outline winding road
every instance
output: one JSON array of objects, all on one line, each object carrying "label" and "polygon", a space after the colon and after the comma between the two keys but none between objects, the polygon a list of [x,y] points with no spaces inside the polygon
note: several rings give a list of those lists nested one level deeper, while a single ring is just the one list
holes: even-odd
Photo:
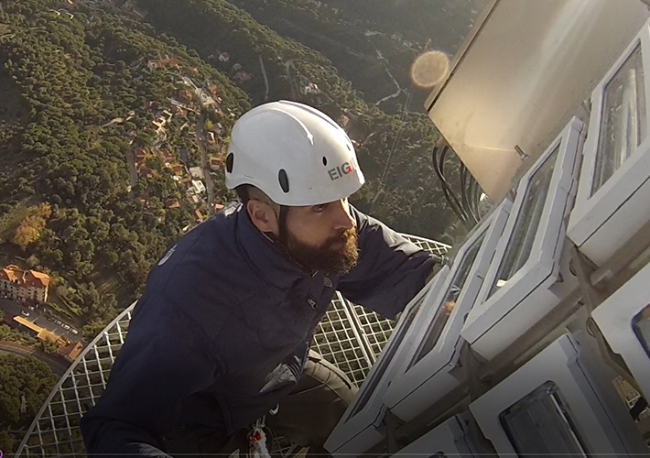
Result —
[{"label": "winding road", "polygon": [[48,355],[43,352],[27,347],[15,343],[3,341],[4,342],[0,342],[0,354],[13,354],[24,357],[33,356],[45,363],[51,368],[52,372],[60,376],[61,376],[65,373],[69,366],[52,356]]}]

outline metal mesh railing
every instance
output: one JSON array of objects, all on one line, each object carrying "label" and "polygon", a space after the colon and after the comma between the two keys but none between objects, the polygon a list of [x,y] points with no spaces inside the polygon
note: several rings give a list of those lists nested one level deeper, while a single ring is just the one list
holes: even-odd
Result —
[{"label": "metal mesh railing", "polygon": [[424,250],[429,252],[440,256],[444,256],[449,250],[451,246],[446,244],[420,237],[412,235],[406,234],[400,234],[406,238],[413,243]]},{"label": "metal mesh railing", "polygon": [[[370,357],[373,364],[377,359],[393,330],[394,322],[385,318],[378,314],[358,305],[353,305],[353,309],[355,313],[358,324],[361,328],[361,333],[362,337],[369,348]],[[400,234],[424,250],[442,257],[448,252],[451,247],[445,244],[420,237],[407,234]]]},{"label": "metal mesh railing", "polygon": [[124,341],[130,321],[133,304],[123,312],[96,337],[73,363],[54,388],[40,410],[18,449],[17,456],[33,457],[68,456],[85,456],[85,449],[79,427],[81,416],[94,405],[104,390],[114,361]]},{"label": "metal mesh railing", "polygon": [[[125,310],[102,331],[84,350],[65,373],[52,391],[30,427],[17,451],[17,457],[86,456],[85,449],[79,428],[81,416],[96,403],[106,386],[111,368],[126,338],[134,303]],[[361,385],[392,331],[392,323],[376,314],[348,302],[338,292],[325,315],[315,330],[312,348],[330,362],[338,366],[356,385]],[[406,235],[409,239],[425,250],[442,256],[447,252],[449,246],[422,238]],[[280,443],[292,448],[283,438],[276,438],[273,442],[276,454]]]},{"label": "metal mesh railing", "polygon": [[352,305],[355,313],[364,338],[368,346],[373,364],[377,359],[393,330],[395,323],[374,312],[370,311],[359,305]]},{"label": "metal mesh railing", "polygon": [[374,360],[368,352],[367,347],[363,345],[358,326],[354,325],[353,309],[347,301],[337,292],[327,312],[315,330],[312,348],[319,353],[327,360],[338,367],[354,382],[358,385],[362,383],[370,369]]}]

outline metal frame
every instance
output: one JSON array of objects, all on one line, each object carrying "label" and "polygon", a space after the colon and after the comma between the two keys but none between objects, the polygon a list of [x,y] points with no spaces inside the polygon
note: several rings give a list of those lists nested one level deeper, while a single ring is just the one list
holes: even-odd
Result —
[{"label": "metal frame", "polygon": [[[476,229],[459,250],[456,255],[447,278],[425,309],[417,316],[417,321],[421,323],[412,335],[413,343],[401,361],[401,365],[384,397],[384,401],[394,415],[405,421],[409,421],[462,382],[451,373],[458,363],[463,342],[460,335],[465,319],[473,306],[490,264],[491,256],[503,232],[512,204],[509,200],[504,200]],[[412,365],[428,336],[431,328],[438,319],[452,288],[457,287],[458,277],[469,253],[478,247],[475,255],[452,311],[440,332],[440,336],[432,349],[416,363]]]},{"label": "metal frame", "polygon": [[455,415],[433,429],[392,456],[394,458],[452,457],[467,458],[490,457],[494,455],[472,442],[466,422],[461,415]]},{"label": "metal frame", "polygon": [[[570,291],[571,283],[576,281],[568,272],[564,272],[562,286],[552,290],[560,275],[560,260],[565,240],[565,219],[571,208],[576,189],[577,173],[584,136],[584,124],[576,118],[572,118],[562,132],[522,178],[517,190],[517,195],[505,229],[477,299],[477,304],[470,313],[461,332],[462,337],[470,343],[473,349],[486,360],[493,358],[561,301],[562,297]],[[516,230],[516,226],[528,187],[534,174],[559,147],[559,149],[539,225],[535,230],[535,237],[529,257],[518,271],[500,288],[490,296],[491,292],[511,239]]]},{"label": "metal frame", "polygon": [[351,455],[367,449],[380,441],[385,437],[385,433],[379,429],[382,421],[385,408],[383,401],[383,394],[398,368],[402,356],[408,349],[411,343],[407,337],[412,329],[413,325],[417,326],[417,318],[430,303],[429,299],[446,278],[449,272],[448,266],[443,269],[412,299],[406,307],[402,317],[388,342],[387,346],[373,366],[366,381],[352,403],[348,408],[325,444],[325,448],[335,456]]},{"label": "metal frame", "polygon": [[490,0],[490,2],[481,12],[467,34],[460,47],[452,59],[450,65],[450,69],[446,77],[432,89],[424,104],[424,108],[428,112],[454,73],[458,65],[460,64],[473,43],[500,0]]},{"label": "metal frame", "polygon": [[[384,318],[380,315],[365,308],[363,306],[352,304],[355,314],[358,319],[358,326],[360,326],[362,337],[369,347],[370,357],[373,363],[376,361],[393,331],[394,325],[394,321]],[[413,235],[401,233],[401,235],[422,249],[440,257],[444,257],[452,247],[446,244]]]},{"label": "metal frame", "polygon": [[614,353],[620,354],[646,398],[650,398],[650,356],[637,336],[633,328],[633,324],[635,317],[650,305],[650,297],[647,288],[650,283],[650,265],[647,265],[592,312],[592,316]]},{"label": "metal frame", "polygon": [[576,426],[574,432],[581,438],[588,454],[601,454],[611,456],[624,456],[649,453],[647,447],[632,419],[626,411],[611,382],[614,377],[600,360],[597,351],[584,335],[563,335],[543,350],[524,365],[469,406],[481,429],[501,456],[518,454],[499,419],[501,413],[547,382],[555,382],[567,407],[563,414]]},{"label": "metal frame", "polygon": [[[601,265],[621,248],[625,242],[649,220],[650,210],[650,25],[646,24],[641,31],[594,90],[591,98],[592,106],[589,124],[589,134],[585,143],[583,162],[575,207],[571,214],[567,231],[567,236],[576,243],[580,250],[596,264]],[[605,90],[609,82],[640,44],[644,73],[644,83],[646,94],[646,137],[621,166],[595,193],[591,195],[596,166]]]}]

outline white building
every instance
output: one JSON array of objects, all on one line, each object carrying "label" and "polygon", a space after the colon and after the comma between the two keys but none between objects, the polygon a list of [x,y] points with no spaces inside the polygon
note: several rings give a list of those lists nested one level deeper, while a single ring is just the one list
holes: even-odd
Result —
[{"label": "white building", "polygon": [[41,302],[47,302],[48,289],[50,281],[50,277],[46,274],[30,270],[24,271],[14,265],[10,265],[5,268],[0,270],[0,294],[6,295],[15,300],[22,301],[29,299]]},{"label": "white building", "polygon": [[198,180],[203,180],[204,176],[203,171],[201,167],[191,167],[190,166],[189,171],[192,177]]},{"label": "white building", "polygon": [[205,192],[206,190],[205,186],[203,182],[199,180],[193,180],[191,181],[192,185],[192,188],[196,194],[200,194]]}]

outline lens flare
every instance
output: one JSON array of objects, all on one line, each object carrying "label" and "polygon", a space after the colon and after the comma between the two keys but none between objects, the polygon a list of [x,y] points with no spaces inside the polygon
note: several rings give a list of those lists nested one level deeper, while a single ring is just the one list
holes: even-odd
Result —
[{"label": "lens flare", "polygon": [[449,59],[444,52],[434,50],[425,52],[416,58],[411,68],[411,79],[416,86],[425,88],[429,88],[441,82],[447,75],[449,71]]}]

